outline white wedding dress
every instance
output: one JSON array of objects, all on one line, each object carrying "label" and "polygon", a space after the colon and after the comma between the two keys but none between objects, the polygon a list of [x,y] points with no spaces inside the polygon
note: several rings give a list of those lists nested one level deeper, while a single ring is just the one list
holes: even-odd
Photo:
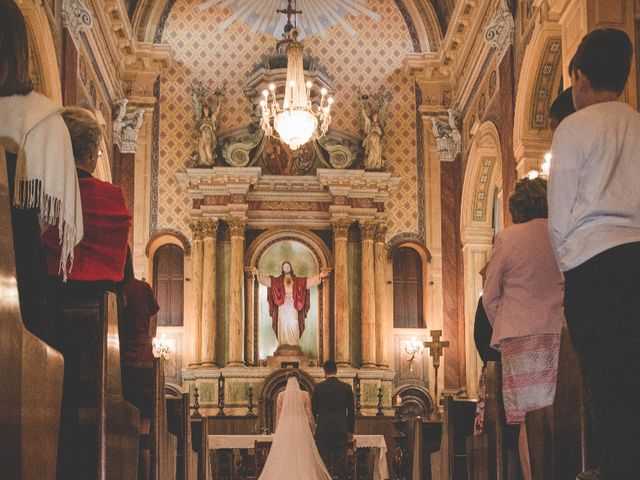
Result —
[{"label": "white wedding dress", "polygon": [[312,434],[298,381],[295,377],[289,377],[285,391],[282,409],[277,424],[273,442],[265,466],[258,480],[332,480],[319,454]]}]

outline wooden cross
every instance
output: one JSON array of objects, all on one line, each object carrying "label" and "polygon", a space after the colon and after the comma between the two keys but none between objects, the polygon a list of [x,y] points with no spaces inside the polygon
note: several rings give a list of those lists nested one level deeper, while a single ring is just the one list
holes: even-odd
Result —
[{"label": "wooden cross", "polygon": [[443,355],[443,349],[450,346],[450,341],[439,341],[442,334],[442,330],[431,330],[430,334],[433,339],[429,342],[423,342],[424,347],[429,348],[431,356],[433,360],[433,366],[435,371],[434,382],[434,391],[435,395],[434,399],[436,404],[435,407],[436,414],[439,414],[438,382],[438,369],[440,365],[440,359]]},{"label": "wooden cross", "polygon": [[304,13],[300,10],[297,10],[292,7],[292,1],[288,0],[288,5],[286,9],[277,9],[276,12],[279,13],[285,14],[287,17],[287,23],[291,23],[291,16],[293,15],[300,14]]}]

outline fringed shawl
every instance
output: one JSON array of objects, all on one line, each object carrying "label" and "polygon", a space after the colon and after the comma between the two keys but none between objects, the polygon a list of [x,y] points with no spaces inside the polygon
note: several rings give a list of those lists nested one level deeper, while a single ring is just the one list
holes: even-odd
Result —
[{"label": "fringed shawl", "polygon": [[58,227],[59,234],[58,241],[61,245],[61,256],[59,260],[59,268],[65,280],[73,261],[73,250],[83,237],[82,206],[71,142],[67,128],[59,113],[61,108],[48,98],[35,92],[25,95],[16,95],[8,97],[0,97],[0,143],[7,151],[17,154],[14,197],[13,202],[16,208],[38,208],[41,223]]}]

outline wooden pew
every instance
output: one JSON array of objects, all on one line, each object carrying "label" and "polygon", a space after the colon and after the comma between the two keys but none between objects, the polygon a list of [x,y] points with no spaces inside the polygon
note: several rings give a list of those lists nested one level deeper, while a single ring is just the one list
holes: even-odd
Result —
[{"label": "wooden pew", "polygon": [[176,474],[176,480],[190,480],[191,467],[194,462],[191,439],[191,422],[190,415],[189,394],[181,391],[179,387],[166,384],[165,389],[167,408],[167,415],[168,431],[176,435],[177,439]]},{"label": "wooden pew", "polygon": [[487,397],[485,402],[484,429],[482,434],[468,437],[466,441],[468,480],[509,480],[517,478],[519,467],[517,453],[508,453],[507,437],[517,437],[517,427],[507,425],[503,406],[501,381],[502,375],[500,362],[489,362],[487,367],[486,384]]},{"label": "wooden pew", "polygon": [[431,454],[431,460],[432,478],[446,480],[467,480],[467,464],[465,440],[473,431],[473,424],[476,408],[476,402],[472,400],[460,399],[455,399],[450,395],[445,395],[444,400],[444,410],[440,450]]},{"label": "wooden pew", "polygon": [[0,361],[3,386],[0,390],[0,462],[3,479],[54,479],[55,475],[64,365],[62,355],[26,330],[21,317],[16,276],[15,256],[11,218],[5,150],[0,147],[0,252]]},{"label": "wooden pew", "polygon": [[91,298],[77,299],[62,296],[62,314],[56,319],[52,334],[54,341],[65,357],[65,372],[60,443],[58,478],[80,478],[104,480],[136,480],[137,474],[139,431],[139,411],[123,399],[120,366],[116,296],[109,292],[100,292]]},{"label": "wooden pew", "polygon": [[577,357],[572,345],[566,325],[562,330],[556,394],[553,405],[527,414],[526,421],[532,472],[533,478],[542,478],[550,480],[574,479],[579,472],[595,467],[590,457],[589,444],[590,432],[583,402],[581,375]]}]

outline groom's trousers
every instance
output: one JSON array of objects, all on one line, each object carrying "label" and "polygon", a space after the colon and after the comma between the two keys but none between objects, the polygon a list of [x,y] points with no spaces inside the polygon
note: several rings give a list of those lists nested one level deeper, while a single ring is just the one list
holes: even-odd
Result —
[{"label": "groom's trousers", "polygon": [[[316,435],[316,444],[321,457],[327,468],[330,472],[340,480],[347,480],[347,462],[348,438],[346,434],[338,433],[340,434],[325,433]],[[330,471],[333,464],[333,472]]]}]

